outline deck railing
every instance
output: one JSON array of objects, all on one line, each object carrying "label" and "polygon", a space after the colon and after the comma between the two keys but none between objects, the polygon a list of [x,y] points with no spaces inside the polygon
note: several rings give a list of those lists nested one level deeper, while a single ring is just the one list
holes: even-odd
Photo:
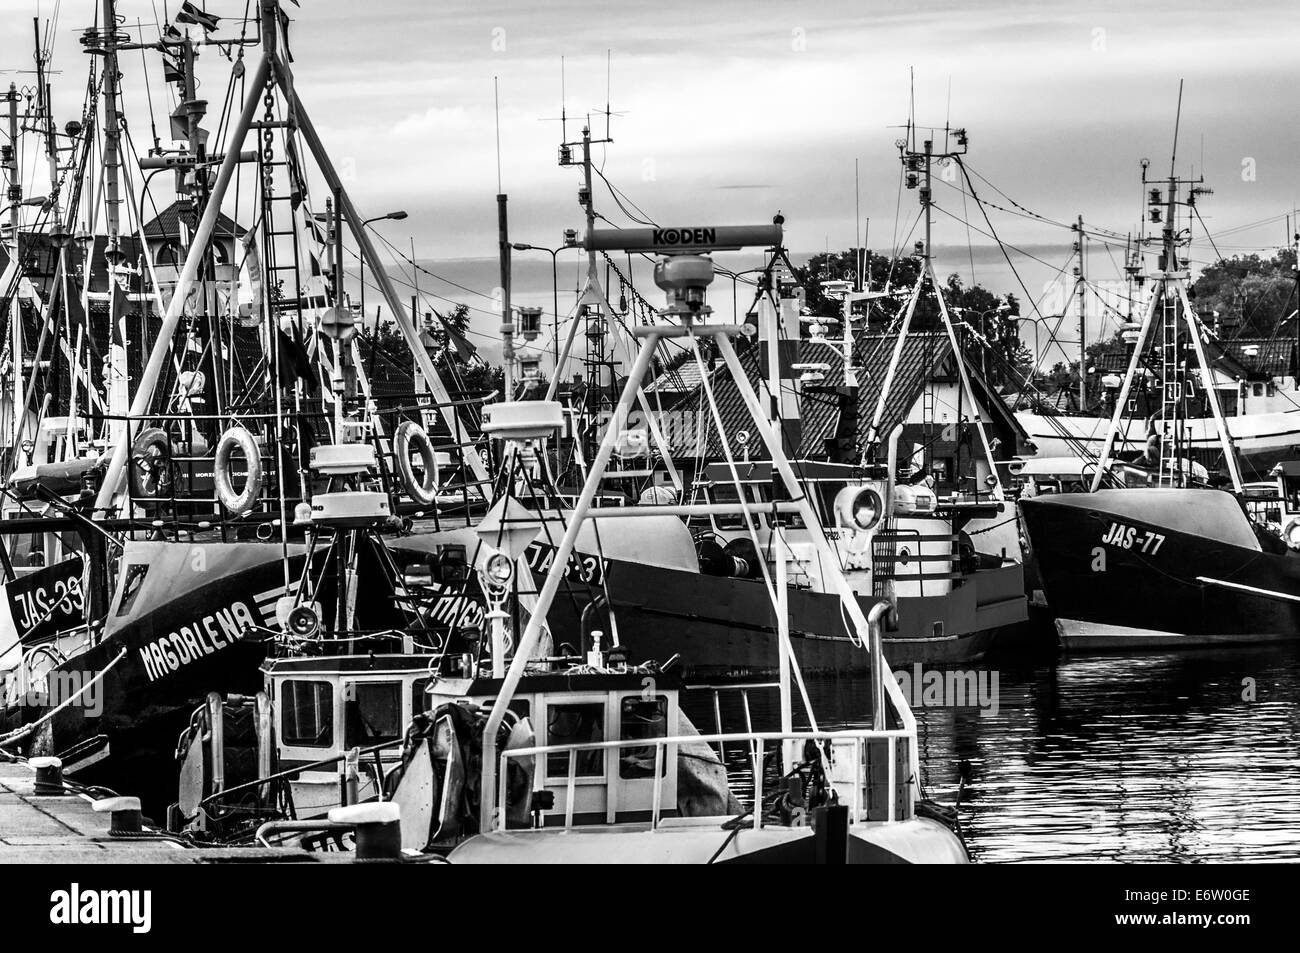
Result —
[{"label": "deck railing", "polygon": [[[568,770],[565,784],[564,829],[573,829],[578,757],[585,752],[654,747],[654,790],[649,829],[658,829],[663,816],[664,760],[674,754],[677,745],[736,743],[751,745],[754,758],[754,795],[750,810],[756,830],[764,825],[764,755],[767,744],[816,742],[819,748],[830,741],[828,783],[843,796],[842,788],[847,784],[850,822],[910,817],[911,780],[916,768],[909,756],[906,762],[908,778],[906,810],[900,811],[899,797],[898,742],[908,745],[909,754],[914,735],[906,729],[877,730],[853,729],[785,732],[745,732],[703,735],[685,735],[513,748],[500,754],[499,777],[506,778],[510,759],[534,758],[534,790],[545,789],[537,780],[543,778],[546,759],[553,754],[567,754]],[[873,741],[885,748],[885,767],[883,779],[869,777],[867,750]],[[867,789],[877,787],[882,780],[887,793],[884,817],[872,816]],[[507,812],[506,784],[498,788],[496,823],[499,828]],[[848,749],[849,771],[847,779],[836,760]],[[616,773],[605,780],[609,788],[624,782]]]}]

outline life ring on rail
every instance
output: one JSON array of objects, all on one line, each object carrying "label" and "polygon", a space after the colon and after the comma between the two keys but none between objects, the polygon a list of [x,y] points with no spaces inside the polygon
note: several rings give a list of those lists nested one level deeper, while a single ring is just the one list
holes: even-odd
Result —
[{"label": "life ring on rail", "polygon": [[1300,550],[1300,517],[1294,516],[1287,521],[1282,530],[1281,537],[1291,550]]},{"label": "life ring on rail", "polygon": [[[262,469],[259,449],[253,436],[247,429],[237,426],[224,431],[218,443],[214,465],[214,485],[217,498],[224,508],[236,515],[242,516],[251,510],[261,491]],[[246,462],[246,478],[242,492],[235,492],[232,473],[233,455],[236,450],[242,451]]]},{"label": "life ring on rail", "polygon": [[[398,425],[393,435],[393,447],[397,469],[407,495],[412,501],[422,506],[429,506],[435,502],[439,478],[437,458],[430,438],[421,425],[406,419]],[[411,461],[412,452],[419,454],[423,468],[423,478],[418,478]]]},{"label": "life ring on rail", "polygon": [[140,432],[132,444],[129,477],[130,492],[134,498],[152,501],[170,495],[172,483],[171,461],[172,453],[170,441],[166,433],[161,428],[151,427]]}]

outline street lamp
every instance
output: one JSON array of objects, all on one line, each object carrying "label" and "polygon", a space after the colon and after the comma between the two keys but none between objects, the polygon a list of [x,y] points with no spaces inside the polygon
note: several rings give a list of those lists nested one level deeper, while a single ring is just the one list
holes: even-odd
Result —
[{"label": "street lamp", "polygon": [[[405,220],[409,214],[404,210],[396,210],[364,220],[361,224],[362,229],[368,227],[371,223],[384,220]],[[365,317],[365,290],[364,261],[364,248],[359,248],[361,309],[363,325]],[[378,330],[378,318],[375,329],[376,335]]]},{"label": "street lamp", "polygon": [[983,346],[981,350],[981,370],[986,379],[988,375],[987,366],[987,352],[990,346],[987,321],[990,315],[1010,312],[1010,305],[1000,297],[995,307],[982,311],[977,311],[963,308],[962,310],[968,313],[977,313],[980,317],[979,333],[983,340]]},{"label": "street lamp", "polygon": [[558,375],[559,371],[558,320],[558,270],[557,257],[559,252],[573,246],[569,245],[563,245],[554,249],[525,243],[513,243],[511,247],[517,251],[527,251],[531,250],[544,252],[551,255],[553,266],[553,358],[554,362],[553,375]]},{"label": "street lamp", "polygon": [[1044,315],[1037,317],[1022,315],[1014,315],[1010,316],[1018,323],[1027,322],[1033,323],[1035,330],[1034,339],[1035,343],[1034,350],[1034,364],[1030,372],[1030,379],[1034,375],[1042,358],[1039,341],[1038,328],[1040,324],[1044,324],[1051,320],[1062,321],[1066,315],[1060,314],[1058,315]]}]

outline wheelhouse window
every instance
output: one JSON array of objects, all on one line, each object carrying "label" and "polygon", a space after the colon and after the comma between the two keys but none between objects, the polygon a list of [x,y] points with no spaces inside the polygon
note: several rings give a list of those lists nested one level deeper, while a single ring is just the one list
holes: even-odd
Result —
[{"label": "wheelhouse window", "polygon": [[[568,745],[604,741],[604,702],[551,705],[547,707],[547,745]],[[604,775],[604,750],[592,749],[576,752],[576,777],[599,777]],[[560,751],[547,754],[546,773],[549,778],[568,778],[571,752]]]},{"label": "wheelhouse window", "polygon": [[[792,498],[783,480],[778,479],[762,488],[755,487],[756,502],[769,503],[773,500],[780,503],[790,502]],[[803,516],[798,513],[787,513],[780,516],[781,523],[787,528],[800,529],[806,528]],[[817,495],[814,491],[808,496],[816,513]]]},{"label": "wheelhouse window", "polygon": [[430,679],[426,678],[418,678],[412,684],[411,689],[412,693],[411,704],[412,716],[424,713],[428,710],[429,702],[429,696],[426,694]]},{"label": "wheelhouse window", "polygon": [[[740,497],[734,484],[728,483],[719,483],[710,488],[709,493],[712,502],[720,504],[733,504],[740,501]],[[719,530],[731,530],[742,529],[746,526],[743,515],[733,513],[715,516],[715,524]]]},{"label": "wheelhouse window", "polygon": [[121,618],[129,613],[140,591],[149,569],[149,564],[145,563],[128,565],[124,571],[124,577],[122,585],[122,596],[116,615]]},{"label": "wheelhouse window", "polygon": [[841,481],[818,481],[813,484],[815,505],[823,526],[836,526],[834,502],[839,491],[848,484]]},{"label": "wheelhouse window", "polygon": [[[667,722],[668,706],[666,696],[654,696],[653,698],[629,697],[623,699],[620,708],[620,739],[626,741],[667,737],[668,729]],[[620,748],[619,775],[621,779],[637,779],[653,777],[656,754],[656,745]],[[665,749],[660,766],[660,777],[667,773],[667,753]]]},{"label": "wheelhouse window", "polygon": [[403,727],[401,681],[387,682],[356,682],[353,686],[353,697],[345,703],[345,747],[367,747],[395,740],[400,737]]},{"label": "wheelhouse window", "polygon": [[280,701],[281,715],[281,737],[284,745],[294,747],[330,747],[333,743],[333,691],[331,683],[323,681],[290,680],[282,684]]}]

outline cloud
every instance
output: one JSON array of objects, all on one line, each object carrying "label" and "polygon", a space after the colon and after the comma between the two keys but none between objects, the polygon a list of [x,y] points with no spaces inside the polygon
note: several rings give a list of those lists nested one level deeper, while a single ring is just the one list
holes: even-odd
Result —
[{"label": "cloud", "polygon": [[[496,248],[497,128],[494,88],[500,91],[501,183],[510,196],[510,234],[535,243],[557,243],[563,227],[582,227],[575,171],[556,164],[562,101],[572,141],[585,121],[603,138],[606,97],[621,114],[610,121],[614,143],[595,150],[605,175],[657,221],[762,221],[783,208],[792,244],[811,249],[853,241],[854,161],[858,160],[860,200],[874,238],[896,239],[917,215],[916,193],[900,192],[896,139],[914,90],[919,121],[940,127],[948,120],[971,130],[970,166],[1022,204],[1056,220],[1084,219],[1122,231],[1133,229],[1141,212],[1137,160],[1168,156],[1178,80],[1185,79],[1181,156],[1204,172],[1217,191],[1201,209],[1213,228],[1269,217],[1295,204],[1294,156],[1300,149],[1300,106],[1285,92],[1300,85],[1294,12],[1281,0],[1230,5],[1204,0],[1155,0],[1145,3],[1004,0],[973,5],[949,0],[791,2],[768,8],[760,17],[742,0],[667,0],[651,5],[563,0],[548,3],[317,0],[289,9],[296,83],[329,149],[355,173],[348,186],[362,210],[401,207],[412,213],[398,228],[413,234],[422,257],[489,258]],[[56,33],[56,111],[60,123],[79,112],[86,59],[75,40],[88,11],[64,5]],[[150,112],[138,55],[122,58],[127,109],[138,145],[145,146]],[[1061,234],[1041,221],[989,210],[999,235],[1016,244],[1056,242]],[[229,64],[210,47],[199,58],[211,127],[218,124]],[[11,15],[0,24],[10,67],[27,69],[30,19]],[[118,0],[127,24],[152,24],[155,5],[147,0]],[[152,63],[153,111],[160,118],[177,103]],[[971,201],[935,193],[950,211],[984,227]],[[937,226],[936,242],[965,243],[966,228],[948,219]],[[242,16],[246,0],[208,0],[208,9],[227,17]],[[617,221],[622,218],[599,180],[596,206]],[[32,0],[7,0],[32,15],[50,10]],[[1246,157],[1258,172],[1253,182],[1241,178]],[[991,186],[980,186],[983,197],[1007,205]],[[1240,243],[1265,240],[1265,230],[1240,237]]]}]

